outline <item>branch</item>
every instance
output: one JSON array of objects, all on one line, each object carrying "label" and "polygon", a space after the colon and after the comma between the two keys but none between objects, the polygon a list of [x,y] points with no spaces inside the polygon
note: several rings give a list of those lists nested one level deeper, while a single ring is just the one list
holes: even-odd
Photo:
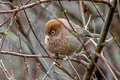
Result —
[{"label": "branch", "polygon": [[[115,10],[117,2],[117,0],[113,0],[113,4],[114,6],[112,9],[111,7],[108,13],[107,18],[106,18],[104,27],[102,33],[101,37],[97,46],[96,52],[100,54],[103,48],[102,42],[103,43],[104,43],[109,29],[112,19],[114,10]],[[93,62],[91,62],[90,65],[90,67],[87,72],[85,76],[84,75],[84,80],[90,80],[91,77],[94,69],[95,67]],[[96,56],[95,57],[94,55],[93,59],[96,63],[98,59]]]},{"label": "branch", "polygon": [[[7,14],[20,11],[28,8],[31,8],[39,4],[45,3],[52,2],[52,0],[48,0],[44,1],[37,1],[33,3],[27,4],[29,5],[24,5],[16,8],[16,6],[12,5],[15,9],[11,10],[4,11],[0,11],[0,14]],[[102,3],[108,5],[110,8],[114,6],[108,1],[98,0],[83,0],[85,1],[89,1],[97,3]],[[81,0],[60,0],[63,1],[83,1]],[[1,2],[1,4],[6,4],[6,3],[10,5],[12,4],[5,2]],[[58,0],[53,0],[56,1],[60,1]]]}]

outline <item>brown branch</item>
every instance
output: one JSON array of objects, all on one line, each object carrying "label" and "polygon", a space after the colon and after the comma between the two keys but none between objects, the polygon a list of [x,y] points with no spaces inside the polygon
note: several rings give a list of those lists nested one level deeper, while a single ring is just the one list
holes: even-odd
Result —
[{"label": "brown branch", "polygon": [[29,70],[28,69],[29,67],[27,62],[27,58],[25,56],[24,60],[25,70],[25,79],[28,80],[29,78]]},{"label": "brown branch", "polygon": [[21,57],[25,58],[23,57],[30,58],[48,58],[48,56],[44,56],[36,55],[25,55],[28,53],[24,54],[23,54],[15,52],[5,51],[1,51],[1,54],[8,55],[16,56]]},{"label": "brown branch", "polygon": [[63,7],[60,0],[58,1],[61,8],[64,14],[64,15],[68,22],[73,32],[75,32],[75,31],[71,23],[70,24],[70,20],[69,20],[64,8]]},{"label": "brown branch", "polygon": [[8,2],[0,1],[0,4],[5,4],[9,5],[14,8],[15,8],[17,7],[10,2]]},{"label": "brown branch", "polygon": [[[105,63],[109,70],[112,71],[112,72],[111,72],[115,79],[116,80],[117,80],[117,77],[120,77],[120,74],[118,70],[107,60],[102,56],[99,54],[97,53],[93,53],[104,63]],[[113,72],[113,71],[114,71],[115,72]]]},{"label": "brown branch", "polygon": [[15,80],[17,79],[13,79],[12,76],[11,74],[10,76],[10,74],[6,68],[2,60],[0,60],[0,65],[1,63],[0,68],[1,70],[8,80],[10,79]]},{"label": "brown branch", "polygon": [[[113,4],[114,6],[112,9],[111,7],[108,13],[107,17],[105,21],[105,23],[101,37],[97,46],[96,52],[100,54],[104,46],[101,44],[104,43],[109,29],[112,19],[113,15],[113,13],[115,9],[117,2],[116,0],[113,0]],[[84,77],[84,80],[90,80],[90,79],[92,75],[92,73],[95,67],[92,61],[90,64],[90,68]],[[96,63],[98,59],[95,55],[93,59]]]},{"label": "brown branch", "polygon": [[[51,0],[48,0],[44,1],[37,1],[33,3],[29,3],[31,4],[21,6],[12,10],[2,11],[0,11],[0,14],[7,14],[20,11],[28,8],[31,8],[39,4],[47,3],[53,1]],[[85,1],[89,1],[97,3],[102,3],[108,5],[109,7],[113,7],[110,2],[101,0],[83,0]],[[68,0],[71,1],[83,1],[81,0]],[[67,0],[60,0],[63,1],[69,1]],[[56,1],[60,1],[58,0],[53,0]],[[3,1],[2,3],[4,3]],[[14,7],[15,7],[15,6],[14,5]]]},{"label": "brown branch", "polygon": [[[28,53],[21,54],[21,53],[14,52],[6,51],[1,51],[1,54],[4,55],[9,55],[23,58],[50,58],[49,56],[41,55],[43,56],[39,55],[27,55]],[[81,64],[85,67],[87,68],[88,66],[86,64],[82,63],[83,62],[78,60],[72,59],[70,59],[70,60],[79,64]],[[60,57],[57,59],[63,60],[63,57],[58,56]],[[54,60],[56,57],[53,56]]]},{"label": "brown branch", "polygon": [[24,4],[28,4],[31,0],[27,0]]},{"label": "brown branch", "polygon": [[12,16],[9,16],[1,25],[0,23],[0,27],[1,27],[7,23],[10,19]]},{"label": "brown branch", "polygon": [[103,72],[99,67],[97,64],[97,62],[96,64],[94,60],[92,60],[94,64],[100,73],[104,79],[104,80],[108,80],[107,79]]}]

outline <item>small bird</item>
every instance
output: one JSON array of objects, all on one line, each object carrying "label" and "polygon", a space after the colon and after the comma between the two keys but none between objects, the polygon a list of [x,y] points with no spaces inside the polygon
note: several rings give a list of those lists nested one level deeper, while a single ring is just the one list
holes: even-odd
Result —
[{"label": "small bird", "polygon": [[[63,18],[56,18],[58,19],[53,19],[48,21],[45,26],[45,42],[47,49],[51,52],[56,54],[67,55],[67,56],[71,55],[76,52],[81,51],[82,47],[82,45],[78,39],[68,31],[65,27],[66,27],[70,30],[72,30],[72,29],[69,23],[67,22],[69,21]],[[91,36],[93,35],[82,27],[78,25],[77,25],[73,22],[69,20],[72,26],[77,34],[80,35],[80,39],[81,39],[83,43],[83,38],[86,36]]]}]

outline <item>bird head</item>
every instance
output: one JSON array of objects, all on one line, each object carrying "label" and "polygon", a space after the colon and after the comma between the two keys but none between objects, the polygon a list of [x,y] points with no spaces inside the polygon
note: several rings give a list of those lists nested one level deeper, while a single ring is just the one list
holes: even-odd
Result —
[{"label": "bird head", "polygon": [[62,26],[60,22],[55,19],[51,19],[53,20],[48,21],[46,25],[45,26],[45,33],[46,37],[48,37],[50,39],[54,37],[56,37],[60,35],[62,30]]}]

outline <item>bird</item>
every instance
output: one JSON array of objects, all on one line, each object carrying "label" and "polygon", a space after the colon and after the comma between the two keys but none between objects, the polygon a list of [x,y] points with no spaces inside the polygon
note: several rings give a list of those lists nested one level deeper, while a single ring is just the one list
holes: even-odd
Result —
[{"label": "bird", "polygon": [[[47,48],[51,53],[63,55],[69,56],[73,54],[74,53],[80,52],[82,50],[82,46],[83,40],[87,35],[87,37],[89,36],[93,36],[90,32],[86,30],[82,27],[76,24],[70,20],[69,21],[68,23],[68,20],[67,19],[61,18],[55,18],[57,19],[52,19],[48,21],[45,25],[45,43]],[[74,35],[73,36],[69,30],[68,32],[68,29],[72,31],[71,24],[75,32],[76,33],[78,34],[82,42],[82,44]],[[67,30],[66,28],[67,26]],[[70,22],[70,25],[69,23]]]}]

